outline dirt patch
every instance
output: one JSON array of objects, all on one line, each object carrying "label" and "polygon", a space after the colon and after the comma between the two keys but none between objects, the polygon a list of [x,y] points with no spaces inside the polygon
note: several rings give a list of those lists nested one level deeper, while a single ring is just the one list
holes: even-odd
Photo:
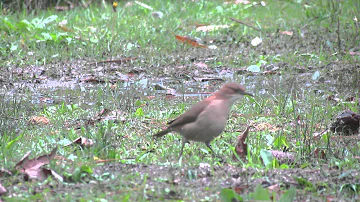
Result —
[{"label": "dirt patch", "polygon": [[197,167],[187,167],[150,165],[128,164],[112,163],[106,165],[100,166],[94,169],[93,177],[84,179],[84,183],[59,183],[53,182],[42,184],[31,184],[20,181],[12,187],[8,187],[8,197],[12,197],[19,192],[19,188],[25,193],[32,190],[32,195],[40,194],[55,199],[59,197],[63,199],[70,196],[74,199],[99,198],[104,198],[110,201],[115,199],[128,198],[133,201],[146,200],[154,201],[165,200],[181,200],[188,201],[197,200],[214,201],[219,199],[218,196],[222,188],[232,188],[246,199],[246,195],[253,191],[256,186],[260,184],[264,187],[273,191],[277,197],[286,190],[293,186],[297,187],[297,194],[296,201],[323,201],[324,197],[332,201],[355,201],[360,199],[351,188],[351,185],[356,185],[359,181],[359,171],[355,170],[344,171],[335,167],[330,168],[325,165],[320,168],[314,169],[286,169],[282,170],[276,169],[268,171],[249,168],[247,169],[229,165],[221,166],[211,166],[206,163],[202,163]]}]

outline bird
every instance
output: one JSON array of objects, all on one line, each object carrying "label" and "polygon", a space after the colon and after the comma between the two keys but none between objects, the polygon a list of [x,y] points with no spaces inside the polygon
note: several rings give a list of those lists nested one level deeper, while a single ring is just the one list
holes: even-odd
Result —
[{"label": "bird", "polygon": [[167,123],[167,128],[153,135],[155,138],[159,138],[171,132],[179,133],[182,137],[182,146],[179,155],[179,160],[182,156],[184,147],[186,143],[190,141],[203,142],[211,151],[214,156],[214,152],[210,145],[211,141],[223,132],[232,107],[234,103],[245,95],[254,96],[246,91],[245,87],[235,82],[231,82],[225,84],[217,91],[212,95],[190,107],[186,112],[173,120]]}]

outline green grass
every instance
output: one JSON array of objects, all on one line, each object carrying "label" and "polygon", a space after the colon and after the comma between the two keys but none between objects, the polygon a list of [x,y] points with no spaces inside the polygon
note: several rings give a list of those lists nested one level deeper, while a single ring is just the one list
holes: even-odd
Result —
[{"label": "green grass", "polygon": [[[226,41],[218,48],[222,49],[213,52],[219,58],[229,55],[228,51],[223,51],[223,47],[240,45],[256,36],[263,37],[265,44],[270,45],[266,56],[271,58],[278,54],[271,53],[273,41],[285,43],[287,36],[275,35],[282,40],[274,40],[272,35],[278,30],[283,31],[293,30],[294,35],[301,34],[300,27],[307,25],[311,28],[305,30],[311,32],[315,31],[310,27],[322,27],[316,32],[326,33],[325,38],[320,38],[304,47],[295,47],[293,52],[281,56],[287,58],[295,52],[312,54],[323,57],[322,52],[334,53],[336,49],[336,24],[333,18],[339,16],[342,28],[341,33],[343,45],[342,49],[346,51],[353,46],[359,45],[354,36],[356,23],[353,19],[356,14],[358,8],[353,6],[356,2],[349,1],[340,3],[333,8],[320,1],[308,2],[307,6],[293,2],[270,2],[265,7],[258,5],[245,5],[223,4],[217,1],[204,1],[196,2],[186,1],[181,3],[169,2],[149,2],[155,11],[162,11],[165,15],[164,19],[153,18],[150,11],[136,4],[128,7],[124,7],[125,2],[121,2],[116,13],[112,12],[111,6],[98,6],[94,4],[90,9],[77,8],[69,12],[56,12],[50,11],[42,12],[36,16],[12,15],[5,15],[1,16],[3,35],[2,45],[3,65],[7,66],[35,64],[39,65],[68,60],[81,59],[101,60],[109,58],[128,57],[139,57],[146,64],[161,66],[173,61],[173,57],[182,64],[192,51],[186,46],[181,45],[174,38],[175,34],[202,38],[207,44],[212,40],[219,40]],[[227,24],[232,26],[231,28],[208,33],[196,32],[194,28],[195,24]],[[241,65],[253,64],[259,55],[259,49],[255,48],[254,52],[244,58],[240,57]],[[262,29],[261,33],[252,29],[229,20],[230,17],[236,18]],[[229,61],[220,61],[225,65],[231,65],[232,57],[239,57],[239,53],[230,55]],[[72,31],[66,32],[59,28],[59,22],[68,21],[64,27]],[[304,60],[310,63],[309,58],[299,58],[300,62]],[[335,8],[342,7],[341,15],[336,15],[340,12]],[[163,57],[169,54],[173,56],[172,57]],[[320,47],[326,49],[319,52]],[[234,58],[233,63],[238,59]],[[315,62],[319,62],[318,58]]]},{"label": "green grass", "polygon": [[[312,136],[327,128],[335,115],[345,109],[358,110],[358,102],[334,102],[327,99],[330,94],[344,100],[359,93],[357,86],[359,75],[358,65],[359,56],[350,56],[348,51],[359,51],[358,25],[354,18],[359,11],[358,1],[268,1],[266,6],[225,4],[221,1],[187,1],[181,2],[143,1],[153,8],[164,13],[164,19],[152,18],[151,11],[136,4],[125,8],[125,2],[120,2],[116,14],[110,5],[92,5],[87,9],[79,7],[67,12],[39,11],[37,16],[24,12],[0,16],[0,70],[5,86],[0,92],[4,98],[0,100],[0,165],[11,170],[27,151],[32,151],[32,158],[50,152],[55,146],[59,146],[58,154],[72,162],[51,165],[57,172],[82,185],[81,190],[87,193],[86,198],[77,190],[70,193],[62,192],[55,194],[46,188],[41,194],[42,186],[59,186],[55,180],[49,179],[44,182],[27,182],[9,177],[0,177],[3,186],[8,187],[15,193],[22,193],[17,200],[55,200],[62,197],[70,201],[74,198],[81,200],[106,198],[110,200],[156,200],[164,196],[189,200],[217,200],[221,185],[204,187],[211,195],[199,199],[195,194],[199,189],[176,185],[177,173],[167,172],[161,177],[121,170],[107,170],[106,165],[102,173],[86,173],[84,168],[96,170],[98,165],[94,159],[111,159],[124,164],[165,166],[180,170],[184,167],[183,178],[190,181],[199,179],[197,168],[203,161],[213,165],[211,175],[217,176],[216,166],[230,166],[258,170],[271,170],[275,168],[303,168],[318,169],[324,164],[346,170],[358,169],[358,163],[354,156],[359,156],[358,143],[350,144],[337,138],[334,134],[327,133],[318,141]],[[170,99],[156,93],[152,84],[161,81],[181,92],[208,92],[219,88],[220,83],[202,82],[211,89],[202,88],[192,77],[208,77],[201,69],[194,66],[193,62],[205,62],[211,72],[209,77],[220,77],[216,73],[223,69],[231,69],[231,77],[222,76],[226,80],[234,80],[245,84],[249,92],[256,94],[254,98],[246,97],[235,105],[232,112],[242,116],[230,116],[225,132],[212,142],[213,151],[224,160],[213,159],[210,152],[204,144],[191,142],[185,146],[181,165],[177,159],[181,146],[181,136],[174,134],[154,141],[152,135],[165,126],[166,122],[178,116],[203,97],[178,96]],[[251,130],[247,143],[249,148],[248,161],[240,163],[232,159],[236,138],[250,123],[258,127]],[[79,81],[92,75],[106,82],[101,84],[75,84],[75,88],[45,89],[35,83],[45,80]],[[265,166],[260,157],[263,150],[282,150],[286,147],[295,154],[295,164],[274,161]],[[175,39],[175,35],[201,38],[203,44],[218,46],[215,50],[196,48],[181,43]],[[120,112],[116,121],[91,121],[102,108]],[[97,66],[86,63],[128,57],[137,58],[124,64]],[[228,25],[232,27],[210,32],[195,32],[195,24]],[[82,149],[77,146],[64,146],[80,136],[94,140],[95,145]],[[251,65],[258,65],[262,72],[278,67],[277,75],[246,72],[239,71]],[[340,189],[357,186],[347,182],[340,185],[332,184],[326,193],[340,197]],[[50,121],[49,125],[32,124],[28,121],[34,116],[46,116]],[[141,69],[129,82],[121,82],[118,75]],[[324,197],[316,187],[324,186],[320,183],[307,186],[316,197]],[[37,103],[39,94],[54,99],[54,104]],[[261,29],[257,31],[228,19],[235,18]],[[256,37],[260,37],[264,40],[260,46],[252,47],[249,42]],[[320,158],[313,153],[318,148],[326,150],[327,159]],[[341,51],[338,50],[337,20],[340,24]],[[249,179],[264,176],[260,171],[244,176]],[[64,20],[69,31],[65,31],[57,26]],[[280,31],[293,31],[293,36],[282,35]],[[276,129],[258,128],[262,124],[268,124]],[[73,182],[65,182],[65,187],[72,190]],[[114,89],[110,87],[114,81],[119,85]],[[249,192],[242,194],[245,198],[251,197]],[[318,70],[321,77],[313,78]],[[147,99],[148,95],[157,95],[152,99]],[[10,197],[5,196],[6,201],[12,201]],[[154,185],[154,177],[159,186]],[[112,194],[106,195],[104,189]],[[43,68],[44,74],[38,74]],[[232,174],[226,172],[223,177]]]}]

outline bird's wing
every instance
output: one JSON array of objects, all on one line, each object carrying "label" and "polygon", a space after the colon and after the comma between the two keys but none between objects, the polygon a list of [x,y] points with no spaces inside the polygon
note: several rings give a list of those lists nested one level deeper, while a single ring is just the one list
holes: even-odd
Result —
[{"label": "bird's wing", "polygon": [[201,113],[208,105],[210,101],[216,98],[213,96],[211,96],[202,101],[199,102],[194,105],[187,111],[175,119],[169,122],[168,123],[170,128],[176,128],[177,126],[181,126],[191,122],[197,121],[196,120]]}]

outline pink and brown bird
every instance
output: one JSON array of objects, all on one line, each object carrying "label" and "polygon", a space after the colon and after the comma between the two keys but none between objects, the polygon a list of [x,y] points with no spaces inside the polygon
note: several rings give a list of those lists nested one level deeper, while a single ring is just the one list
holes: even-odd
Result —
[{"label": "pink and brown bird", "polygon": [[245,95],[254,96],[246,91],[245,87],[235,82],[231,82],[224,85],[211,96],[195,104],[187,111],[172,121],[168,122],[168,128],[153,135],[156,137],[161,137],[171,132],[175,132],[180,134],[183,137],[181,150],[179,156],[181,158],[185,144],[190,141],[204,142],[214,155],[214,153],[210,145],[210,142],[224,131],[231,109],[234,103]]}]

